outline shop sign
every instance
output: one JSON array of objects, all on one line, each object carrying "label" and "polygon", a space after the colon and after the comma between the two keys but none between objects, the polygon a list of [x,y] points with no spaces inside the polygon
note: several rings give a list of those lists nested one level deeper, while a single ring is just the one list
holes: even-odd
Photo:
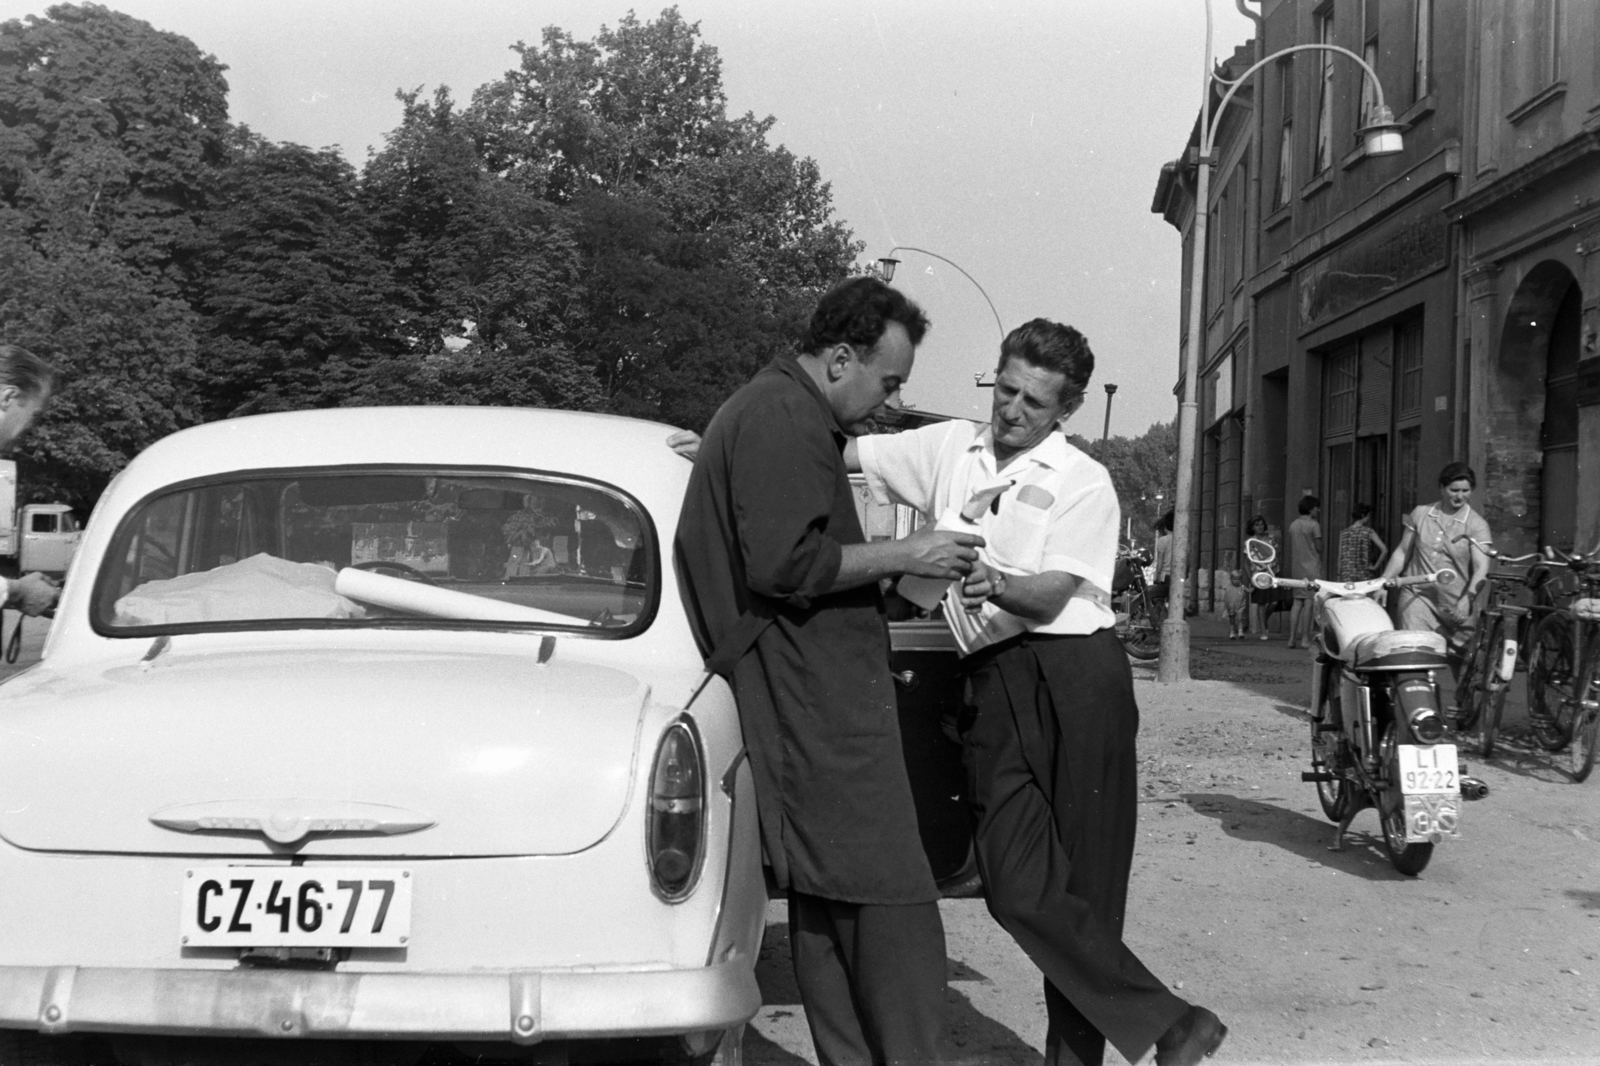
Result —
[{"label": "shop sign", "polygon": [[1372,227],[1369,231],[1299,269],[1297,279],[1300,328],[1302,333],[1389,293],[1446,265],[1448,254],[1448,222],[1440,210],[1448,195],[1433,195],[1417,203],[1412,209]]}]

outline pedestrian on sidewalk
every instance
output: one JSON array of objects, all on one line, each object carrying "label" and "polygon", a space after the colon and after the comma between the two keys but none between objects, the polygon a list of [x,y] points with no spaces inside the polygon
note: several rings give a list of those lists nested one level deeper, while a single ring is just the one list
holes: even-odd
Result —
[{"label": "pedestrian on sidewalk", "polygon": [[[1288,536],[1290,555],[1291,577],[1301,580],[1316,580],[1322,578],[1322,535],[1320,523],[1320,501],[1315,495],[1305,495],[1298,505],[1299,516],[1289,525]],[[1311,645],[1313,623],[1313,591],[1306,588],[1295,588],[1293,592],[1293,603],[1290,616],[1289,648],[1293,649]]]},{"label": "pedestrian on sidewalk", "polygon": [[1381,563],[1387,551],[1386,544],[1371,526],[1372,506],[1366,503],[1357,503],[1352,507],[1350,525],[1340,533],[1338,545],[1338,580],[1342,582],[1358,582],[1368,580],[1375,572],[1376,564]]},{"label": "pedestrian on sidewalk", "polygon": [[[1247,527],[1246,538],[1264,541],[1271,546],[1273,561],[1269,563],[1257,563],[1246,554],[1248,571],[1252,578],[1255,573],[1264,572],[1274,575],[1278,573],[1278,560],[1281,555],[1281,546],[1264,516],[1257,515],[1252,517]],[[1280,590],[1273,588],[1261,589],[1255,588],[1252,582],[1249,594],[1250,604],[1251,628],[1263,642],[1269,639],[1267,623],[1278,602],[1277,594]]]},{"label": "pedestrian on sidewalk", "polygon": [[[909,377],[927,321],[915,304],[877,279],[858,276],[825,293],[810,321],[800,356],[778,356],[720,408],[701,441],[677,529],[675,555],[690,620],[709,670],[728,678],[734,692],[754,778],[764,857],[772,883],[787,896],[795,976],[821,1066],[919,1066],[940,1061],[947,959],[936,886],[922,845],[902,749],[880,578],[906,573],[952,581],[970,572],[981,537],[926,528],[901,541],[865,543],[841,453],[849,433],[857,432]],[[687,453],[696,443],[676,435],[668,443]]]},{"label": "pedestrian on sidewalk", "polygon": [[1225,572],[1227,583],[1221,594],[1222,607],[1230,626],[1229,640],[1243,639],[1245,635],[1245,627],[1249,604],[1249,599],[1245,587],[1243,570],[1235,570]]},{"label": "pedestrian on sidewalk", "polygon": [[986,543],[970,575],[945,595],[944,615],[963,653],[971,719],[963,737],[977,853],[990,911],[1043,972],[1047,1014],[1046,1063],[1050,1066],[1100,1066],[1107,1040],[1132,1063],[1154,1048],[1158,1066],[1193,1066],[1216,1050],[1227,1031],[1215,1015],[1174,995],[1121,940],[1136,826],[1138,710],[1127,656],[1116,636],[1110,600],[1119,524],[1117,495],[1105,468],[1069,443],[1057,427],[1082,406],[1094,359],[1085,337],[1071,327],[1037,318],[1010,332],[1002,344],[989,425],[952,420],[897,434],[859,438],[846,447],[846,463],[861,468],[875,499],[905,504],[933,517],[958,512],[977,526]]}]

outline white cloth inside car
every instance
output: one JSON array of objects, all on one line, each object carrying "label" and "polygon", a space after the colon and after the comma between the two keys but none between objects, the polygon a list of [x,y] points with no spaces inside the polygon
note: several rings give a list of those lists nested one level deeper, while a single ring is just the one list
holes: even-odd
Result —
[{"label": "white cloth inside car", "polygon": [[334,591],[335,571],[321,564],[297,563],[262,553],[240,561],[170,579],[146,582],[118,600],[114,606],[117,626],[162,625],[285,618],[340,618],[363,617],[364,608]]}]

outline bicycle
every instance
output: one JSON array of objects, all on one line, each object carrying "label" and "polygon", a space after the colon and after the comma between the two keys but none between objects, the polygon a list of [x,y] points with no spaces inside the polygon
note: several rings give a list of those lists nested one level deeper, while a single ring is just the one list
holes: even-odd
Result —
[{"label": "bicycle", "polygon": [[[1477,624],[1464,653],[1465,663],[1456,689],[1454,715],[1457,734],[1478,733],[1478,749],[1485,759],[1493,754],[1508,688],[1519,661],[1519,649],[1525,645],[1532,608],[1507,602],[1513,586],[1527,584],[1527,573],[1490,572],[1488,601],[1478,614]],[[1510,557],[1471,537],[1462,537],[1499,564],[1519,565],[1543,558],[1539,552]]]},{"label": "bicycle", "polygon": [[1581,556],[1546,547],[1546,562],[1568,568],[1580,580],[1579,592],[1567,607],[1551,609],[1534,627],[1528,670],[1530,717],[1534,739],[1548,751],[1557,752],[1570,745],[1569,774],[1579,784],[1588,778],[1595,764],[1597,736],[1600,731],[1600,638],[1600,548]]},{"label": "bicycle", "polygon": [[1124,610],[1119,613],[1116,632],[1128,654],[1133,658],[1145,661],[1154,659],[1159,655],[1161,626],[1164,612],[1156,602],[1144,577],[1144,567],[1149,564],[1148,558],[1136,552],[1126,550],[1119,553],[1115,584],[1114,595],[1124,603]]}]

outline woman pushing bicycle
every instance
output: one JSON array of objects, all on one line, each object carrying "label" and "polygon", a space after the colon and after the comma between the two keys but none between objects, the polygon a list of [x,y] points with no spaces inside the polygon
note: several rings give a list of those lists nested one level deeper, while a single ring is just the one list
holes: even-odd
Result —
[{"label": "woman pushing bicycle", "polygon": [[1382,577],[1415,576],[1448,568],[1469,576],[1462,591],[1435,585],[1412,585],[1399,590],[1398,615],[1401,629],[1435,632],[1446,638],[1451,671],[1459,683],[1464,651],[1476,621],[1475,600],[1487,579],[1490,565],[1489,555],[1472,541],[1487,545],[1493,540],[1488,523],[1468,505],[1477,480],[1474,471],[1465,463],[1451,462],[1439,474],[1440,497],[1437,503],[1415,507],[1403,520],[1405,532]]}]

